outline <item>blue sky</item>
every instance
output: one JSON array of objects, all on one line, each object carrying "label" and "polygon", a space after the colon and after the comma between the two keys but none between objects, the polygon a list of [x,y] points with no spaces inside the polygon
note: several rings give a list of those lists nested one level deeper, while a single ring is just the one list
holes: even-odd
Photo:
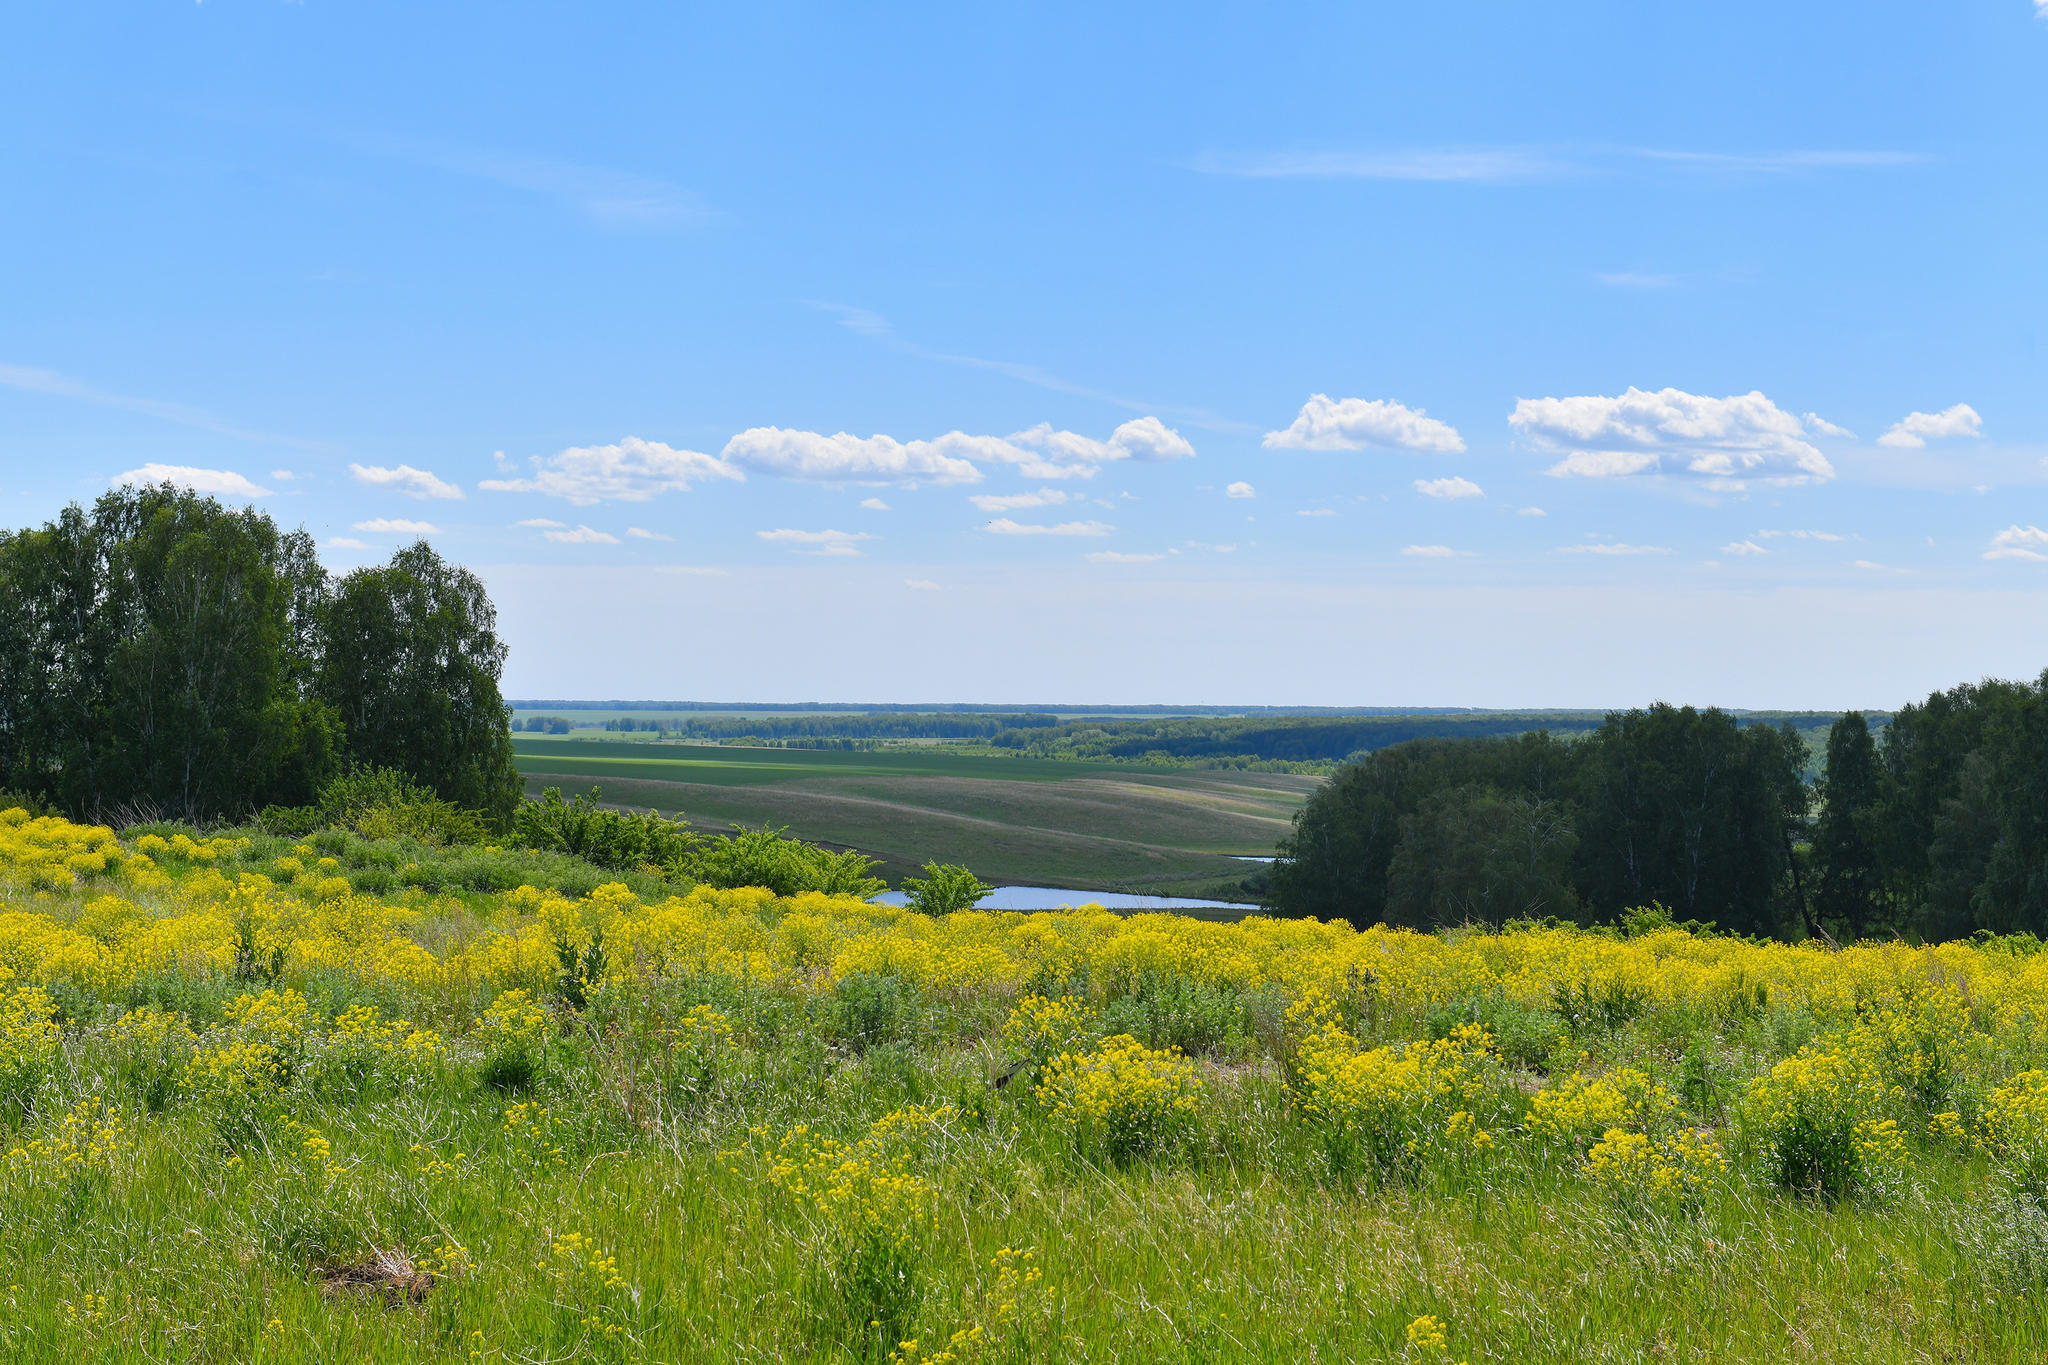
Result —
[{"label": "blue sky", "polygon": [[166,472],[308,527],[337,571],[382,559],[417,527],[490,582],[512,650],[506,691],[521,696],[1322,704],[1881,706],[1976,676],[2038,674],[2048,613],[2048,7],[2021,0],[1928,4],[842,7],[206,4],[56,6],[14,16],[1,79],[0,506],[25,525],[125,478]]}]

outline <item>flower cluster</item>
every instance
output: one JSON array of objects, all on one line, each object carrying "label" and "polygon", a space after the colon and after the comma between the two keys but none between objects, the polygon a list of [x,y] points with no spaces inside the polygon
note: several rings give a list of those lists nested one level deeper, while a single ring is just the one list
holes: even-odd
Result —
[{"label": "flower cluster", "polygon": [[1166,1145],[1192,1122],[1203,1086],[1192,1064],[1174,1050],[1151,1050],[1127,1033],[1106,1038],[1093,1050],[1060,1053],[1047,1063],[1035,1094],[1057,1119],[1064,1120],[1085,1145],[1099,1145],[1110,1154],[1121,1157]]}]

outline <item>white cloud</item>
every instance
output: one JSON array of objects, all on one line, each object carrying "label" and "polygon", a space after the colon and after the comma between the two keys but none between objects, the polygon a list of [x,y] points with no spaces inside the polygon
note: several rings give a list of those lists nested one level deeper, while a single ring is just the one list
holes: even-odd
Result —
[{"label": "white cloud", "polygon": [[428,472],[402,464],[394,469],[350,463],[349,471],[359,482],[418,498],[461,500],[464,496],[460,488]]},{"label": "white cloud", "polygon": [[1337,515],[1333,508],[1317,508],[1316,509],[1298,510],[1295,515],[1305,517],[1325,517]]},{"label": "white cloud", "polygon": [[890,505],[877,497],[870,497],[862,501],[859,505],[865,509],[879,511],[891,511]]},{"label": "white cloud", "polygon": [[1809,412],[1803,415],[1803,422],[1806,428],[1823,435],[1840,438],[1854,439],[1854,433],[1822,418],[1816,413]]},{"label": "white cloud", "polygon": [[351,538],[341,537],[331,537],[324,543],[331,548],[337,548],[359,550],[366,550],[372,548],[365,543]]},{"label": "white cloud", "polygon": [[1769,555],[1769,551],[1751,541],[1744,540],[1721,546],[1721,553],[1738,556],[1748,556]]},{"label": "white cloud", "polygon": [[428,522],[411,520],[377,518],[352,524],[355,530],[379,533],[415,534],[428,535],[440,533],[438,528]]},{"label": "white cloud", "polygon": [[1543,508],[1530,506],[1519,509],[1516,515],[1527,517],[1544,517],[1548,514]]},{"label": "white cloud", "polygon": [[1033,493],[1009,495],[972,495],[969,500],[979,510],[992,513],[1039,507],[1063,505],[1073,499],[1064,490],[1045,488]]},{"label": "white cloud", "polygon": [[1415,557],[1452,557],[1457,553],[1449,547],[1440,545],[1410,545],[1400,551],[1401,555]]},{"label": "white cloud", "polygon": [[115,476],[110,482],[115,485],[154,485],[167,482],[202,493],[236,497],[257,498],[271,495],[271,490],[260,487],[237,472],[153,463],[148,463],[141,467]]},{"label": "white cloud", "polygon": [[996,437],[974,437],[955,431],[932,441],[915,440],[905,443],[880,434],[862,440],[842,431],[830,437],[814,432],[763,427],[746,430],[730,439],[721,456],[731,465],[790,480],[879,484],[950,483],[977,482],[984,476],[968,457],[1001,458],[994,450],[1006,444]]},{"label": "white cloud", "polygon": [[596,544],[617,545],[622,543],[618,537],[579,524],[574,530],[547,530],[542,533],[545,538],[552,542],[566,544]]},{"label": "white cloud", "polygon": [[990,522],[983,530],[994,534],[1020,535],[1084,536],[1095,537],[1104,536],[1114,531],[1116,527],[1097,521],[1078,521],[1054,525],[1020,524],[1006,517]]},{"label": "white cloud", "polygon": [[1630,545],[1618,542],[1610,542],[1559,547],[1559,553],[1587,553],[1612,556],[1623,556],[1672,553],[1668,547]]},{"label": "white cloud", "polygon": [[1483,490],[1476,484],[1459,476],[1434,480],[1416,480],[1413,485],[1417,492],[1430,497],[1442,499],[1460,499],[1484,496]]},{"label": "white cloud", "polygon": [[832,529],[814,532],[783,528],[778,530],[756,532],[757,537],[765,541],[779,543],[817,545],[819,549],[799,553],[838,557],[857,557],[861,554],[854,543],[882,538],[867,532],[850,533]]},{"label": "white cloud", "polygon": [[1779,486],[1824,481],[1835,476],[1831,464],[1806,440],[1800,419],[1779,409],[1759,391],[1715,400],[1669,388],[1653,393],[1631,387],[1619,397],[1581,396],[1519,400],[1509,423],[1530,436],[1539,448],[1565,457],[1547,471],[1554,476],[1621,477],[1642,474],[1687,474],[1704,477],[1713,487],[1740,491],[1748,478]]},{"label": "white cloud", "polygon": [[699,452],[678,449],[628,436],[616,444],[568,448],[551,457],[531,457],[532,478],[483,480],[478,486],[486,491],[533,492],[564,499],[576,506],[589,506],[605,500],[645,502],[666,491],[687,491],[691,484],[715,478],[744,481],[744,474],[729,464]]},{"label": "white cloud", "polygon": [[1055,431],[1048,422],[1008,436],[1006,444],[1044,452],[1051,459],[1029,454],[1011,458],[1029,478],[1091,477],[1101,465],[1126,460],[1161,462],[1196,456],[1192,444],[1154,416],[1144,416],[1118,426],[1107,441],[1099,441],[1068,431]]},{"label": "white cloud", "polygon": [[1144,563],[1157,561],[1166,557],[1160,554],[1124,553],[1111,551],[1090,552],[1083,556],[1086,561],[1100,563]]},{"label": "white cloud", "polygon": [[905,579],[905,586],[919,590],[940,590],[940,584],[927,580]]},{"label": "white cloud", "polygon": [[1872,561],[1859,559],[1853,562],[1855,567],[1867,569],[1880,570],[1884,568],[1882,564]]},{"label": "white cloud", "polygon": [[567,524],[544,518],[534,518],[512,523],[515,528],[562,528]]},{"label": "white cloud", "polygon": [[1923,448],[1928,440],[1962,436],[1981,436],[1981,416],[1967,404],[1958,404],[1938,413],[1912,412],[1878,438],[1878,445],[1896,448]]},{"label": "white cloud", "polygon": [[665,542],[672,542],[674,537],[638,527],[628,527],[626,534],[628,538]]},{"label": "white cloud", "polygon": [[1843,535],[1819,531],[1799,530],[1782,531],[1765,529],[1754,533],[1757,539],[1781,537],[1799,539],[1809,539],[1827,542],[1839,542],[1847,539]]},{"label": "white cloud", "polygon": [[1393,447],[1436,453],[1457,453],[1466,448],[1457,430],[1445,423],[1427,417],[1423,409],[1410,409],[1397,402],[1351,398],[1334,402],[1324,394],[1312,394],[1288,429],[1266,433],[1262,444],[1268,449],[1353,450],[1370,446]]},{"label": "white cloud", "polygon": [[1226,496],[1235,499],[1253,499],[1256,495],[1253,486],[1246,482],[1239,481],[1229,484],[1226,488]]},{"label": "white cloud", "polygon": [[270,472],[270,477],[275,480],[282,481],[294,481],[298,476],[290,470],[274,470]]},{"label": "white cloud", "polygon": [[2048,560],[2048,555],[2041,552],[2048,547],[2048,532],[2031,525],[2024,527],[2015,524],[1993,536],[1991,549],[1983,554],[1984,559],[2001,559]]}]

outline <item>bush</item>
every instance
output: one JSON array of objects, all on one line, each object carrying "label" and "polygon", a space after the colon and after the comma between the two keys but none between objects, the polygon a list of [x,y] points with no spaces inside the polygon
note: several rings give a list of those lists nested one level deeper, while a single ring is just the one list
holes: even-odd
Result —
[{"label": "bush", "polygon": [[564,800],[559,788],[548,787],[538,801],[523,801],[514,814],[512,841],[521,847],[570,853],[607,868],[621,871],[675,864],[686,858],[699,839],[684,821],[668,821],[652,810],[642,814],[610,810],[597,804],[602,789],[594,786],[589,795]]},{"label": "bush", "polygon": [[1777,1183],[1785,1189],[1835,1199],[1883,1185],[1903,1167],[1906,1153],[1895,1122],[1871,1114],[1884,1097],[1885,1083],[1855,1057],[1823,1048],[1814,1048],[1777,1064],[1770,1073],[1752,1081],[1738,1116],[1743,1128],[1767,1159]]},{"label": "bush", "polygon": [[672,865],[671,870],[721,889],[749,886],[766,887],[779,896],[793,896],[809,892],[870,898],[886,888],[885,880],[867,875],[877,861],[852,850],[837,855],[810,843],[784,837],[784,831],[763,827],[751,830],[741,826],[732,837],[719,836]]},{"label": "bush", "polygon": [[398,769],[359,767],[331,781],[321,792],[319,806],[324,822],[350,829],[369,839],[409,838],[428,846],[482,844],[489,833],[483,812],[465,809],[439,798],[433,789],[416,783]]},{"label": "bush", "polygon": [[1120,1159],[1170,1145],[1192,1125],[1202,1084],[1190,1063],[1175,1052],[1150,1050],[1129,1034],[1107,1037],[1091,1052],[1061,1054],[1050,1061],[1035,1094],[1057,1119],[1064,1121],[1084,1148],[1099,1146],[1109,1157]]},{"label": "bush", "polygon": [[983,883],[966,867],[929,862],[923,866],[927,878],[906,878],[903,883],[907,906],[920,913],[937,916],[969,909],[996,889]]}]

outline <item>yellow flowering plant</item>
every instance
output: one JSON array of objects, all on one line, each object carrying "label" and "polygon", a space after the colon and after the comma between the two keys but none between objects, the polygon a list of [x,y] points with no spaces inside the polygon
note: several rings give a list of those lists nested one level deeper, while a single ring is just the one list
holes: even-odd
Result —
[{"label": "yellow flowering plant", "polygon": [[1084,1149],[1098,1149],[1116,1160],[1171,1147],[1192,1130],[1203,1085],[1192,1064],[1175,1050],[1150,1050],[1132,1036],[1123,1034],[1104,1039],[1092,1050],[1060,1053],[1047,1063],[1034,1093],[1055,1119],[1061,1121]]}]

